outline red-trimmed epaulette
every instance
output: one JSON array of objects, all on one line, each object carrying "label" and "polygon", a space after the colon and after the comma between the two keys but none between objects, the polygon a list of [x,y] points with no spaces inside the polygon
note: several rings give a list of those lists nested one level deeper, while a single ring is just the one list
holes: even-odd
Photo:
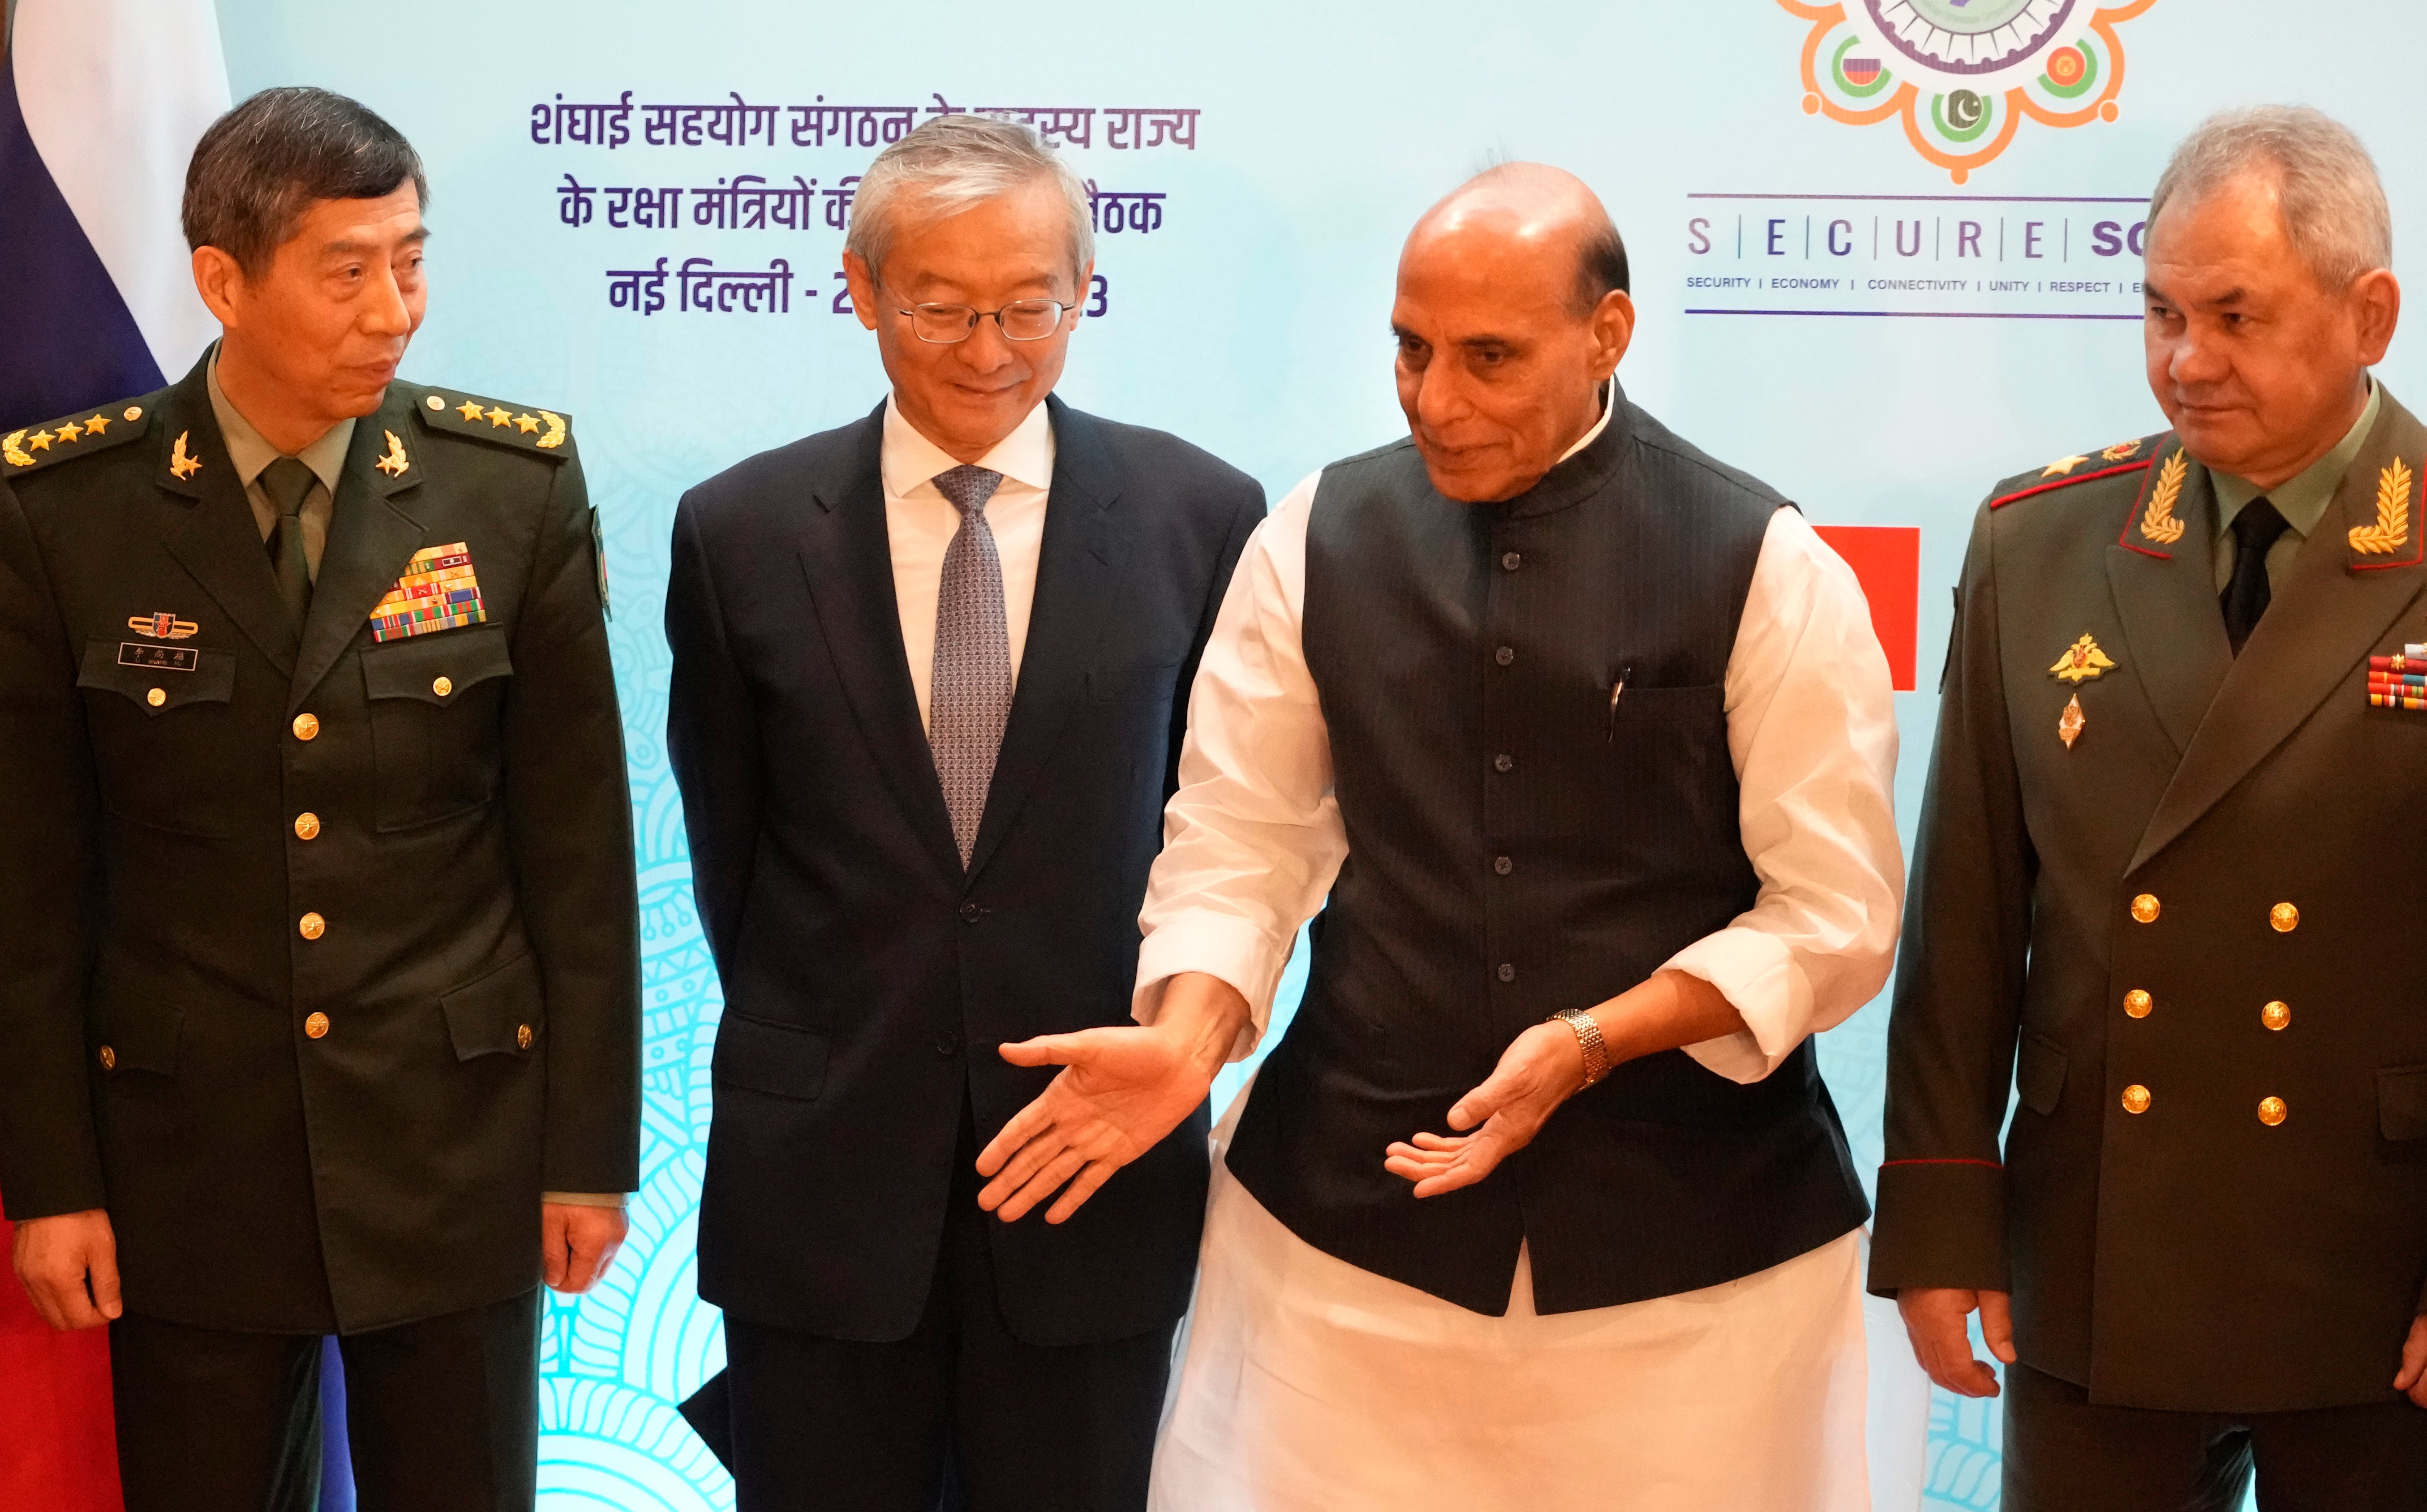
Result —
[{"label": "red-trimmed epaulette", "polygon": [[2113,477],[2145,469],[2155,461],[2171,432],[2159,432],[2141,438],[2117,443],[2091,455],[2075,455],[2056,459],[2037,474],[2022,486],[1992,497],[1989,507],[1994,510],[2036,495],[2099,479]]}]

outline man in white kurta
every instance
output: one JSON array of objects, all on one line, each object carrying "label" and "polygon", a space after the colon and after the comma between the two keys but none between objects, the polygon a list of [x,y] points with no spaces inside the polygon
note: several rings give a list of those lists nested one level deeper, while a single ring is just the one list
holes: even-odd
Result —
[{"label": "man in white kurta", "polygon": [[[1893,953],[1903,877],[1890,803],[1896,739],[1889,678],[1857,582],[1790,506],[1670,436],[1608,382],[1633,331],[1622,253],[1597,200],[1568,175],[1523,165],[1485,175],[1433,209],[1409,240],[1394,315],[1401,396],[1423,472],[1387,448],[1309,478],[1250,540],[1197,678],[1180,781],[1146,902],[1134,1030],[1034,1040],[1005,1056],[1070,1067],[982,1157],[989,1205],[1013,1217],[1059,1190],[1066,1218],[1106,1161],[1116,1166],[1139,1104],[1260,1040],[1298,927],[1331,897],[1301,1020],[1220,1128],[1198,1293],[1156,1462],[1153,1505],[1173,1512],[1525,1507],[1848,1512],[1865,1506],[1857,1192],[1806,1043],[1878,991]],[[1407,1126],[1367,1149],[1325,1145],[1426,1104],[1444,1060],[1416,1037],[1508,1022],[1529,982],[1603,984],[1513,1038],[1446,1114],[1450,1133]],[[1458,947],[1427,976],[1426,890],[1485,911],[1469,989]],[[1556,908],[1494,890],[1604,854],[1643,891],[1582,877]],[[1612,981],[1647,937],[1627,914],[1712,920]],[[1446,731],[1477,733],[1476,779],[1426,780]],[[1731,832],[1700,837],[1690,822],[1628,806],[1687,807],[1732,792]],[[1738,900],[1734,914],[1665,910],[1662,890]],[[1594,850],[1600,824],[1666,837]],[[1481,713],[1462,723],[1434,711],[1474,688]],[[1418,1204],[1458,1221],[1408,1227]],[[1663,1274],[1703,1283],[1663,1293]]]}]

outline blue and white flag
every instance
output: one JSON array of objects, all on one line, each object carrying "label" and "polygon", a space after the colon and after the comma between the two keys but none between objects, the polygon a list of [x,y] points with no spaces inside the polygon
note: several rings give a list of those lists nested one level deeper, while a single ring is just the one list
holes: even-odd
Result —
[{"label": "blue and white flag", "polygon": [[187,166],[202,132],[231,103],[213,0],[18,0],[0,77],[0,298],[8,313],[0,342],[0,427],[155,389],[187,370],[218,331],[195,291],[179,219]]}]

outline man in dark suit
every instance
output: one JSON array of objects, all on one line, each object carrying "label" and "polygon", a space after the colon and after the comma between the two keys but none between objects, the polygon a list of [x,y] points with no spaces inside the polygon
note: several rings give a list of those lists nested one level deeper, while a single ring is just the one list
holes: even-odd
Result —
[{"label": "man in dark suit", "polygon": [[534,1496],[538,1284],[583,1290],[619,1241],[637,1161],[638,948],[627,794],[587,495],[562,415],[394,381],[424,306],[421,164],[395,129],[352,101],[314,89],[274,89],[223,116],[196,148],[183,209],[199,286],[225,336],[177,386],[0,434],[0,1164],[21,1278],[54,1326],[110,1325],[121,1467],[130,1512],[244,1512],[312,1502],[321,1335],[342,1335],[351,1449],[364,1508],[529,1508]]},{"label": "man in dark suit", "polygon": [[2426,428],[2371,379],[2399,317],[2386,199],[2361,144],[2317,111],[2269,108],[2218,117],[2178,148],[2150,203],[2144,337],[2150,385],[2173,430],[2065,457],[2000,484],[1978,514],[1962,582],[1897,991],[1871,1289],[1898,1297],[1921,1363],[1944,1388],[1979,1397],[2001,1390],[1965,1339],[1972,1310],[2005,1370],[2005,1504],[2012,1512],[2239,1509],[2255,1468],[2260,1507],[2391,1512],[2427,1505],[2427,1009],[2403,922],[2427,877],[2405,802],[2427,756]]},{"label": "man in dark suit", "polygon": [[676,519],[666,627],[675,657],[668,744],[684,794],[697,894],[727,999],[714,1056],[715,1108],[700,1223],[700,1294],[725,1309],[729,1366],[688,1408],[736,1471],[742,1508],[916,1509],[956,1480],[975,1512],[1141,1508],[1173,1331],[1189,1296],[1209,1168],[1202,1108],[1066,1224],[1001,1224],[977,1207],[976,1153],[1052,1074],[1004,1064],[999,1044],[1128,1019],[1141,901],[1184,726],[1185,694],[1240,549],[1264,511],[1257,483],[1174,436],[1090,417],[1051,398],[1093,270],[1086,190],[1028,127],[959,114],[933,121],[880,155],[860,182],[845,257],[855,308],[876,337],[893,393],[867,418],[748,460],[687,494]]}]

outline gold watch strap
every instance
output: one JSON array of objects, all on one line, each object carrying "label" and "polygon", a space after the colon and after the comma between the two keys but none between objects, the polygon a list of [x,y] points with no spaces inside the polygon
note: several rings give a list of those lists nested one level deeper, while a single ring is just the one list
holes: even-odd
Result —
[{"label": "gold watch strap", "polygon": [[1597,1022],[1589,1012],[1570,1008],[1554,1015],[1549,1021],[1564,1022],[1573,1032],[1583,1052],[1585,1063],[1585,1085],[1588,1087],[1605,1077],[1610,1069],[1607,1049]]}]

